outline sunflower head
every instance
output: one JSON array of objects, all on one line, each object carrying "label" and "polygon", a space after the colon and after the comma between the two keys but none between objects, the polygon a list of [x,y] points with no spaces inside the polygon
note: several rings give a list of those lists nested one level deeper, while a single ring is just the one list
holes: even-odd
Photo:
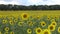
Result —
[{"label": "sunflower head", "polygon": [[14,19],[14,23],[18,22],[18,19]]},{"label": "sunflower head", "polygon": [[46,24],[43,20],[43,22],[41,22],[41,26],[43,27],[47,25]]},{"label": "sunflower head", "polygon": [[56,26],[57,24],[54,20],[51,24],[51,25]]},{"label": "sunflower head", "polygon": [[42,31],[43,30],[39,27],[35,29],[36,33],[37,34],[41,33]]},{"label": "sunflower head", "polygon": [[12,32],[11,30],[10,34],[14,34],[13,30]]},{"label": "sunflower head", "polygon": [[8,16],[9,21],[10,20],[13,20],[15,18],[12,16]]},{"label": "sunflower head", "polygon": [[33,26],[33,22],[31,21],[30,21],[26,23],[30,26]]},{"label": "sunflower head", "polygon": [[22,26],[23,24],[23,22],[18,22],[18,26]]},{"label": "sunflower head", "polygon": [[50,31],[54,31],[55,30],[55,26],[51,25],[49,25],[48,28]]},{"label": "sunflower head", "polygon": [[14,25],[14,24],[13,20],[11,20],[9,21],[10,25]]},{"label": "sunflower head", "polygon": [[27,13],[25,13],[21,15],[23,17],[21,18],[25,20],[26,19],[28,19],[28,17],[29,17]]},{"label": "sunflower head", "polygon": [[55,22],[55,19],[51,19],[51,22]]},{"label": "sunflower head", "polygon": [[1,22],[4,24],[8,23],[7,22],[7,20],[5,19]]},{"label": "sunflower head", "polygon": [[9,27],[5,27],[5,31],[9,31]]},{"label": "sunflower head", "polygon": [[37,19],[40,19],[40,16],[37,16]]},{"label": "sunflower head", "polygon": [[58,31],[60,34],[60,27],[58,27]]},{"label": "sunflower head", "polygon": [[8,32],[4,32],[4,34],[8,34]]},{"label": "sunflower head", "polygon": [[30,34],[32,33],[32,30],[31,29],[27,29],[27,33]]},{"label": "sunflower head", "polygon": [[50,30],[46,29],[43,31],[43,34],[51,34]]},{"label": "sunflower head", "polygon": [[47,16],[47,20],[50,20],[52,18],[49,16]]}]

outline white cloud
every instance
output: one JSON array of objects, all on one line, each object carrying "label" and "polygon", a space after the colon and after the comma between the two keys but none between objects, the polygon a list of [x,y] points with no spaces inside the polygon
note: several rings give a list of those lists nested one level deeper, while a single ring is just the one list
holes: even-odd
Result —
[{"label": "white cloud", "polygon": [[0,0],[0,4],[11,4],[15,5],[13,4],[22,5],[52,5],[59,4],[60,6],[60,0]]},{"label": "white cloud", "polygon": [[29,0],[27,1],[31,4],[39,4],[37,3],[42,2],[42,0]]},{"label": "white cloud", "polygon": [[59,4],[60,6],[60,0],[28,0],[29,3],[33,5],[33,4],[40,5],[52,5]]},{"label": "white cloud", "polygon": [[23,3],[20,3],[16,0],[8,1],[0,0],[0,4],[14,4],[12,5],[16,4],[18,5],[21,4]]},{"label": "white cloud", "polygon": [[[53,0],[54,2],[54,4],[59,4],[60,6],[60,0]],[[52,3],[53,3],[53,2],[52,1]]]},{"label": "white cloud", "polygon": [[[60,0],[49,0],[46,2],[44,2],[44,4],[49,5],[56,5],[56,4],[60,5]],[[43,2],[42,1],[42,3],[43,3]]]}]

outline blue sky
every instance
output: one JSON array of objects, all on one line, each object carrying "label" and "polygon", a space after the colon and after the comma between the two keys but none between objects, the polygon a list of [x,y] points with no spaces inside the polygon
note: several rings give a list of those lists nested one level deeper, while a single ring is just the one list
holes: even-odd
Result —
[{"label": "blue sky", "polygon": [[55,4],[60,5],[60,0],[0,0],[0,4],[11,4],[15,5],[13,4],[22,5],[57,5]]}]

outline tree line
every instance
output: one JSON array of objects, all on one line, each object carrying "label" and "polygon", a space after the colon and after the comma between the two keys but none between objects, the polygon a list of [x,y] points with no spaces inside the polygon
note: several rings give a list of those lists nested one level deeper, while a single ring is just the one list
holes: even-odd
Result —
[{"label": "tree line", "polygon": [[60,5],[32,5],[28,6],[20,5],[15,5],[7,4],[9,5],[0,4],[0,10],[60,10]]}]

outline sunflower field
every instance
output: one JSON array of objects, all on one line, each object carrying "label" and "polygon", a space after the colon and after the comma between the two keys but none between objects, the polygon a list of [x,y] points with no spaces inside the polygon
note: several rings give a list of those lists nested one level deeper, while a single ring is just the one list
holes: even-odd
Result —
[{"label": "sunflower field", "polygon": [[52,11],[54,12],[50,11],[14,11],[16,12],[12,11],[11,12],[9,11],[0,11],[0,34],[60,34],[60,12],[58,11]]}]

